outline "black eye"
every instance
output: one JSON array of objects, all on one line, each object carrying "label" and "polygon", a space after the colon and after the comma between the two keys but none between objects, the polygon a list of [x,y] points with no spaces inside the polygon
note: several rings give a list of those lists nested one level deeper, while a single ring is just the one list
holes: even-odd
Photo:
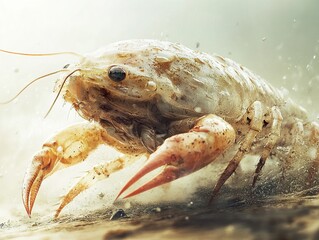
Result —
[{"label": "black eye", "polygon": [[123,68],[116,66],[114,66],[109,69],[108,75],[110,79],[116,82],[119,82],[125,79],[126,77],[126,73]]}]

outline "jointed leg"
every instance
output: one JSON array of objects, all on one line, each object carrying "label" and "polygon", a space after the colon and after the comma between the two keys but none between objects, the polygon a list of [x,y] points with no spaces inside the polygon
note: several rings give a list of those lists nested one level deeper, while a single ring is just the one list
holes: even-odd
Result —
[{"label": "jointed leg", "polygon": [[262,130],[264,118],[264,112],[261,104],[258,100],[251,105],[247,112],[246,118],[249,124],[250,129],[247,134],[240,146],[237,152],[224,171],[218,180],[213,190],[212,196],[209,202],[211,202],[218,193],[220,189],[226,181],[234,172],[245,154],[250,151],[251,146],[257,135]]},{"label": "jointed leg", "polygon": [[255,172],[252,186],[254,187],[256,182],[265,163],[267,158],[269,157],[270,153],[277,142],[280,136],[281,125],[282,121],[282,117],[280,111],[277,107],[272,107],[270,115],[270,119],[265,121],[272,126],[271,127],[270,133],[267,139],[268,140],[264,148],[259,161],[256,169]]},{"label": "jointed leg", "polygon": [[294,119],[294,122],[290,131],[290,135],[292,136],[292,141],[289,147],[289,150],[286,157],[283,158],[282,169],[282,178],[285,179],[286,173],[291,167],[293,162],[296,158],[300,157],[298,155],[301,153],[305,143],[304,142],[304,134],[305,136],[304,126],[300,119]]},{"label": "jointed leg", "polygon": [[311,186],[314,184],[315,180],[314,180],[317,173],[318,173],[319,167],[319,124],[315,122],[311,123],[311,133],[309,139],[310,139],[309,143],[313,146],[316,153],[315,157],[308,171],[308,176],[307,181],[310,186]]},{"label": "jointed leg", "polygon": [[109,177],[109,175],[122,169],[130,165],[143,156],[144,155],[125,155],[109,162],[101,164],[96,166],[92,169],[87,172],[76,184],[63,198],[61,203],[55,214],[56,219],[64,207],[68,204],[79,194],[93,185],[97,182]]}]

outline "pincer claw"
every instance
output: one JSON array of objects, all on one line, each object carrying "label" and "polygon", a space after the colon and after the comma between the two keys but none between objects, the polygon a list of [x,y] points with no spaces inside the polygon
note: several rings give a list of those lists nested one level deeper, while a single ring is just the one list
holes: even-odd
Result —
[{"label": "pincer claw", "polygon": [[127,189],[144,176],[148,173],[154,170],[159,167],[166,166],[161,173],[147,183],[140,187],[138,189],[127,195],[123,198],[127,198],[138,194],[168,182],[170,182],[182,176],[181,170],[177,164],[176,159],[174,162],[175,155],[173,154],[170,156],[166,156],[163,154],[159,156],[151,155],[148,163],[125,185],[118,195],[116,199]]},{"label": "pincer claw", "polygon": [[175,135],[165,140],[165,141],[155,152],[151,154],[146,164],[123,188],[118,195],[116,199],[125,191],[141,178],[152,171],[160,167],[164,167],[163,171],[150,181],[124,197],[127,198],[138,194],[153,188],[190,174],[206,166],[214,160],[224,151],[234,143],[235,135],[233,128],[226,122],[222,119],[214,115],[208,115],[198,121],[196,125],[189,132]]},{"label": "pincer claw", "polygon": [[40,187],[43,180],[52,169],[53,164],[52,163],[56,161],[56,156],[50,148],[44,148],[34,156],[32,161],[26,173],[23,181],[22,198],[24,206],[29,217],[31,217],[32,210],[36,197]]}]

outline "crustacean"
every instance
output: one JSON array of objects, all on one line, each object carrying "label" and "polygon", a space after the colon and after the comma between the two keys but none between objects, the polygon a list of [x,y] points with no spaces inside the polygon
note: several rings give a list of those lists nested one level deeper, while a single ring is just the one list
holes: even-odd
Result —
[{"label": "crustacean", "polygon": [[308,179],[312,179],[318,167],[319,157],[319,123],[309,121],[305,110],[261,78],[232,60],[191,50],[179,44],[154,40],[129,40],[112,44],[94,53],[81,57],[77,63],[68,65],[63,70],[67,74],[57,81],[56,89],[74,108],[88,122],[74,125],[63,130],[44,143],[42,148],[34,157],[24,179],[22,197],[27,212],[30,216],[39,188],[43,180],[57,170],[82,162],[94,150],[102,143],[113,147],[123,154],[118,158],[95,167],[86,173],[72,189],[64,197],[55,216],[80,193],[97,181],[108,177],[113,173],[126,167],[145,155],[148,159],[143,168],[135,174],[119,193],[118,198],[140,178],[157,168],[163,167],[163,171],[153,179],[124,197],[130,197],[152,188],[190,174],[206,166],[222,156],[225,151],[236,149],[226,168],[219,178],[212,192],[212,198],[216,196],[222,186],[235,171],[243,157],[247,154],[259,155],[260,159],[252,179],[254,186],[266,161],[270,154],[276,155],[279,147],[289,147],[285,158],[293,158],[295,151],[315,153],[309,155],[310,169]]}]

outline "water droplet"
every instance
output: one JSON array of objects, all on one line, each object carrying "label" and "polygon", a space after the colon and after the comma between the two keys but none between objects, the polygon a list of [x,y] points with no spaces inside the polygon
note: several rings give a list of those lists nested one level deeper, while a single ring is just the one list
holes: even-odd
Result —
[{"label": "water droplet", "polygon": [[307,64],[306,69],[307,71],[311,71],[312,70],[312,66],[309,64]]},{"label": "water droplet", "polygon": [[298,21],[295,19],[293,19],[293,23],[296,23]]},{"label": "water droplet", "polygon": [[63,147],[62,146],[58,146],[57,151],[58,152],[60,153],[63,152]]},{"label": "water droplet", "polygon": [[130,202],[126,202],[124,206],[125,208],[126,209],[132,208],[131,207],[131,203]]},{"label": "water droplet", "polygon": [[157,211],[155,212],[161,212],[161,208],[159,207],[158,206],[155,210]]},{"label": "water droplet", "polygon": [[146,85],[146,88],[151,91],[155,91],[157,88],[157,86],[155,82],[153,81],[148,81]]},{"label": "water droplet", "polygon": [[192,201],[188,203],[187,206],[190,207],[194,204],[193,203]]},{"label": "water droplet", "polygon": [[268,38],[264,37],[263,36],[262,41],[266,41],[266,39]]},{"label": "water droplet", "polygon": [[288,79],[287,78],[287,76],[285,75],[281,78],[284,80]]},{"label": "water droplet", "polygon": [[299,90],[297,85],[294,85],[292,88],[293,91],[297,92]]},{"label": "water droplet", "polygon": [[230,234],[234,232],[235,231],[235,227],[232,225],[227,225],[229,226],[225,227],[225,232],[226,234]]},{"label": "water droplet", "polygon": [[189,219],[188,215],[187,217],[186,215],[185,220],[188,221]]},{"label": "water droplet", "polygon": [[313,59],[316,59],[316,55],[315,56],[314,54]]},{"label": "water droplet", "polygon": [[199,107],[195,107],[194,110],[195,112],[200,113],[202,112],[202,109]]}]

